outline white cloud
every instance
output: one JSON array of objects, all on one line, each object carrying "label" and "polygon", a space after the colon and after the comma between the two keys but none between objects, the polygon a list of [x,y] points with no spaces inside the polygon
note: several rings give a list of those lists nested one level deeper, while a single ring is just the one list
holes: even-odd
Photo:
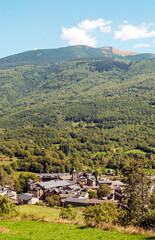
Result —
[{"label": "white cloud", "polygon": [[100,18],[99,19],[91,21],[87,19],[79,23],[77,27],[67,28],[62,27],[62,31],[61,38],[63,40],[68,40],[70,45],[86,45],[94,47],[97,43],[97,41],[96,37],[94,37],[91,35],[95,32],[92,30],[96,30],[99,29],[99,31],[104,32],[110,32],[111,30],[111,26],[109,25],[113,22],[109,21],[105,21],[104,19]]},{"label": "white cloud", "polygon": [[104,19],[100,18],[99,19],[90,21],[90,20],[87,19],[78,24],[78,26],[79,28],[84,30],[87,31],[93,30],[98,28],[103,32],[110,32],[111,30],[111,26],[109,25],[113,22],[111,21],[105,21]]},{"label": "white cloud", "polygon": [[155,30],[153,30],[149,32],[147,28],[146,24],[143,24],[143,25],[139,27],[131,25],[124,25],[122,26],[120,31],[115,31],[115,39],[122,39],[120,40],[124,41],[132,39],[137,39],[144,38],[155,37]]},{"label": "white cloud", "polygon": [[63,27],[62,30],[62,34],[61,36],[62,40],[68,40],[70,45],[85,45],[92,46],[92,47],[96,45],[97,44],[97,40],[95,38],[91,37],[83,30],[76,27],[74,27],[67,29]]},{"label": "white cloud", "polygon": [[37,48],[33,48],[33,50],[37,50]]},{"label": "white cloud", "polygon": [[138,43],[140,44],[135,44],[134,47],[135,48],[148,47],[151,45],[144,43]]}]

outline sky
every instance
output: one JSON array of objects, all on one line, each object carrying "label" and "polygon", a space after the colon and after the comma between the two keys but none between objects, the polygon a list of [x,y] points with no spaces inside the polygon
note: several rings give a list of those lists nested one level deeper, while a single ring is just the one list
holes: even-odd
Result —
[{"label": "sky", "polygon": [[0,0],[0,58],[25,51],[39,49],[50,49],[63,47],[71,45],[87,45],[93,47],[113,46],[122,50],[138,52],[148,52],[155,53],[155,0],[73,0]]}]

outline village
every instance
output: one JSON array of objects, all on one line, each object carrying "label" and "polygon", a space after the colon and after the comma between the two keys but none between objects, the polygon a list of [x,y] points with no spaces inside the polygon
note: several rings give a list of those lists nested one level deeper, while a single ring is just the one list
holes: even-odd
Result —
[{"label": "village", "polygon": [[[113,176],[114,173],[113,170],[108,170],[106,177],[101,175],[96,177],[95,174],[83,172],[78,172],[74,169],[71,174],[69,173],[44,173],[36,174],[39,180],[36,181],[29,179],[27,183],[27,193],[22,193],[17,196],[17,193],[13,190],[11,190],[8,186],[0,187],[0,195],[6,196],[16,203],[20,205],[27,204],[32,205],[37,204],[40,202],[44,202],[48,197],[52,197],[56,195],[58,196],[60,201],[60,205],[65,207],[69,204],[76,207],[79,206],[85,206],[99,204],[106,202],[113,202],[118,204],[121,199],[123,191],[125,184],[118,180],[112,180],[108,179],[108,176]],[[97,197],[91,197],[89,192],[97,193],[97,192],[101,185],[109,185],[110,192],[101,197],[95,196]]]}]

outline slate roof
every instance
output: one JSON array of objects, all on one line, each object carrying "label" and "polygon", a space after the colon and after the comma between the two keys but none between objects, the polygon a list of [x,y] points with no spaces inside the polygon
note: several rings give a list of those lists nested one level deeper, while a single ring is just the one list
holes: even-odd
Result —
[{"label": "slate roof", "polygon": [[81,189],[81,187],[76,185],[72,185],[68,187],[73,190],[77,190]]},{"label": "slate roof", "polygon": [[102,204],[106,202],[104,200],[94,199],[88,199],[86,200],[88,204]]},{"label": "slate roof", "polygon": [[72,197],[71,198],[75,197],[76,196],[72,193],[73,194],[62,194],[58,195],[61,197],[59,198],[64,198],[64,199]]},{"label": "slate roof", "polygon": [[60,187],[68,186],[72,184],[72,182],[68,182],[64,180],[56,181],[53,180],[45,182],[40,182],[38,183],[42,188],[47,189],[53,188]]},{"label": "slate roof", "polygon": [[101,204],[105,202],[104,200],[94,199],[87,199],[73,198],[69,197],[71,198],[68,198],[64,199],[64,202],[67,203],[81,203],[85,205],[94,204]]},{"label": "slate roof", "polygon": [[116,180],[118,181],[112,181],[112,185],[114,185],[121,186],[121,185],[125,186],[125,184],[120,181]]},{"label": "slate roof", "polygon": [[32,199],[34,196],[33,194],[27,193],[23,193],[25,194],[20,194],[18,197],[18,199],[25,200],[27,201]]},{"label": "slate roof", "polygon": [[70,176],[70,173],[39,173],[41,174],[37,173],[36,175],[41,178],[45,178],[49,177],[50,178],[58,178],[60,176]]},{"label": "slate roof", "polygon": [[101,180],[100,179],[99,184],[111,184],[115,181],[107,180]]},{"label": "slate roof", "polygon": [[63,201],[66,202],[80,203],[86,203],[86,199],[73,198],[69,197],[71,198],[67,198]]}]

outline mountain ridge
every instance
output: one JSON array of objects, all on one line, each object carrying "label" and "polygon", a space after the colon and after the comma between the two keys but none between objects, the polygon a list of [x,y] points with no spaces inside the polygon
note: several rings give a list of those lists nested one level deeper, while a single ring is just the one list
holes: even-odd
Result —
[{"label": "mountain ridge", "polygon": [[155,54],[149,53],[141,53],[126,51],[120,50],[116,48],[112,47],[107,47],[95,48],[83,45],[74,45],[76,46],[71,46],[54,49],[43,49],[31,50],[6,57],[0,59],[0,68],[5,68],[17,66],[36,64],[44,65],[62,62],[66,61],[70,61],[78,59],[97,57],[105,58],[118,59],[130,61],[138,61],[150,59],[155,58]]},{"label": "mountain ridge", "polygon": [[126,51],[118,49],[112,46],[104,46],[106,47],[101,47],[101,48],[105,54],[107,54],[111,52],[112,53],[123,57],[125,56],[132,55],[130,56],[135,55],[142,54],[138,52]]}]

